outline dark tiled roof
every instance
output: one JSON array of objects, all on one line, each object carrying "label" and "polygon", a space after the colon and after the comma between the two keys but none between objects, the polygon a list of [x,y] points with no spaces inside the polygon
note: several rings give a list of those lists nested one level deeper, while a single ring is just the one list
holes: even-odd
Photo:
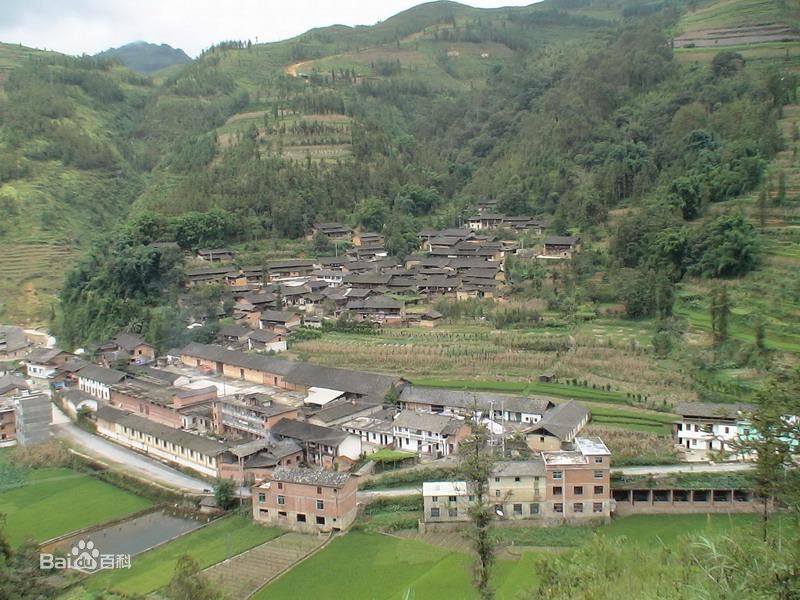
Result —
[{"label": "dark tiled roof", "polygon": [[423,387],[411,385],[404,387],[400,395],[400,401],[430,404],[468,410],[476,403],[479,409],[483,411],[489,410],[492,405],[495,411],[503,409],[510,412],[521,412],[543,415],[555,405],[550,400],[539,398],[528,398],[520,396],[482,392],[474,392]]},{"label": "dark tiled roof", "polygon": [[123,332],[116,335],[113,339],[114,343],[121,348],[129,352],[133,352],[136,347],[142,344],[148,344],[141,335],[126,333]]},{"label": "dark tiled roof", "polygon": [[544,245],[563,245],[572,246],[580,242],[580,238],[576,236],[548,236],[544,241]]},{"label": "dark tiled roof", "polygon": [[750,413],[754,409],[753,405],[743,403],[727,404],[697,402],[699,403],[686,402],[684,403],[679,403],[676,408],[676,413],[684,417],[688,417],[713,418],[729,420],[739,418],[740,413]]},{"label": "dark tiled roof", "polygon": [[279,323],[286,323],[292,320],[296,320],[298,318],[298,314],[293,312],[288,311],[266,310],[261,313],[260,320],[263,321],[267,321]]},{"label": "dark tiled roof", "polygon": [[553,435],[563,441],[569,441],[580,428],[582,423],[586,421],[590,415],[590,411],[586,407],[574,400],[571,400],[558,405],[546,412],[542,419],[526,431],[528,433],[543,431]]},{"label": "dark tiled roof", "polygon": [[295,363],[266,356],[230,350],[214,345],[192,343],[181,349],[181,354],[199,358],[210,361],[227,363],[235,366],[257,370],[283,376],[288,374],[293,368]]},{"label": "dark tiled roof", "polygon": [[546,476],[546,467],[542,457],[537,458],[524,461],[508,461],[495,463],[494,468],[492,472],[493,476],[505,477],[512,476]]},{"label": "dark tiled roof", "polygon": [[85,379],[98,382],[107,385],[114,385],[125,379],[128,375],[124,372],[91,364],[81,369],[78,373],[79,377]]},{"label": "dark tiled roof", "polygon": [[453,417],[409,410],[401,411],[395,418],[394,423],[394,427],[402,427],[444,434],[449,434],[454,433],[467,423],[463,420]]},{"label": "dark tiled roof", "polygon": [[132,429],[178,445],[184,448],[193,450],[207,456],[217,456],[228,448],[229,444],[159,424],[134,414],[106,405],[99,405],[97,412],[97,419],[126,426]]},{"label": "dark tiled roof", "polygon": [[283,438],[289,438],[303,442],[321,443],[330,446],[337,446],[351,435],[343,431],[284,418],[271,428],[271,433]]},{"label": "dark tiled roof", "polygon": [[308,363],[295,363],[293,369],[285,377],[286,381],[314,387],[321,387],[361,395],[374,395],[385,396],[391,387],[400,381],[399,377],[331,367],[320,366]]}]

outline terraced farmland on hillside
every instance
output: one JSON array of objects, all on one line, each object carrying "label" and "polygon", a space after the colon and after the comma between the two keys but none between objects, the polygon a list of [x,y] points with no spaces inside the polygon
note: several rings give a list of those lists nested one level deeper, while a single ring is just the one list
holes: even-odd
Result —
[{"label": "terraced farmland on hillside", "polygon": [[0,295],[5,301],[0,304],[0,320],[7,315],[13,315],[17,321],[33,325],[38,325],[46,322],[56,301],[56,297],[65,273],[72,264],[74,257],[74,251],[71,247],[64,245],[40,243],[19,243],[17,244],[0,244]]}]

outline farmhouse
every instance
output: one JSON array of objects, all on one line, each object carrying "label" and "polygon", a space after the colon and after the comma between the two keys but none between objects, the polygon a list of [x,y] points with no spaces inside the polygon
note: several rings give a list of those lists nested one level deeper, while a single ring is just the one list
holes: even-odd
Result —
[{"label": "farmhouse", "polygon": [[347,530],[354,521],[356,516],[356,499],[357,481],[348,474],[320,470],[281,466],[274,469],[269,480],[252,488],[253,520],[295,530],[312,533]]},{"label": "farmhouse", "polygon": [[49,379],[54,376],[58,368],[70,359],[73,355],[58,348],[39,348],[31,352],[24,361],[25,362],[28,376],[37,379]]},{"label": "farmhouse", "polygon": [[393,434],[397,449],[417,453],[441,457],[453,454],[458,451],[458,443],[469,436],[469,424],[464,420],[454,417],[408,410],[404,410],[397,415],[393,423]]},{"label": "farmhouse", "polygon": [[734,445],[739,435],[739,430],[741,425],[748,422],[748,415],[752,412],[754,407],[748,404],[733,404],[693,403],[687,402],[677,404],[676,411],[681,417],[680,421],[674,425],[674,437],[677,444],[689,450],[712,450],[735,451]]},{"label": "farmhouse", "polygon": [[450,482],[423,482],[423,500],[424,520],[431,523],[442,522],[465,522],[470,520],[470,509],[475,501],[475,494],[466,481],[454,481]]},{"label": "farmhouse", "polygon": [[10,397],[24,394],[30,390],[30,387],[24,379],[15,375],[5,375],[0,377],[0,397]]},{"label": "farmhouse", "polygon": [[306,236],[307,240],[313,239],[314,235],[319,234],[323,235],[328,238],[335,241],[350,241],[352,236],[351,230],[341,223],[329,222],[331,223],[315,223],[310,231]]},{"label": "farmhouse", "polygon": [[300,314],[288,311],[270,310],[266,310],[261,313],[259,321],[260,323],[259,328],[275,334],[286,334],[302,325],[302,318]]},{"label": "farmhouse", "polygon": [[556,451],[561,448],[562,444],[572,442],[575,437],[588,422],[591,414],[587,408],[574,400],[571,400],[557,405],[546,412],[542,419],[530,427],[524,430],[528,446],[534,450],[551,450]]},{"label": "farmhouse", "polygon": [[67,414],[74,419],[78,414],[81,409],[86,409],[96,414],[98,407],[98,402],[96,398],[80,390],[73,389],[63,392],[60,396],[60,404]]},{"label": "farmhouse", "polygon": [[279,439],[287,439],[294,440],[303,448],[305,462],[310,465],[314,465],[327,469],[347,469],[358,460],[361,454],[361,441],[359,437],[341,430],[301,422],[288,419],[283,419],[271,428],[271,433]]},{"label": "farmhouse", "polygon": [[315,268],[313,260],[307,259],[290,259],[289,260],[275,261],[268,264],[269,281],[273,282],[288,281],[310,276]]},{"label": "farmhouse", "polygon": [[278,441],[269,436],[260,438],[229,448],[221,453],[218,458],[219,478],[232,479],[240,483],[262,481],[268,478],[276,467],[298,465],[302,459],[302,448],[292,440]]},{"label": "farmhouse", "polygon": [[355,321],[366,321],[384,324],[400,323],[403,317],[404,307],[403,303],[383,295],[369,296],[364,300],[353,300],[347,303],[346,307],[347,311]]},{"label": "farmhouse", "polygon": [[106,363],[111,363],[117,360],[128,360],[134,364],[146,364],[155,360],[155,349],[153,345],[145,341],[143,337],[137,334],[126,333],[122,332],[113,337],[112,339],[100,345],[97,350],[96,355],[108,357]]},{"label": "farmhouse", "polygon": [[0,325],[0,361],[10,360],[24,356],[31,344],[26,335],[24,330],[20,327],[7,325]]},{"label": "farmhouse", "polygon": [[119,370],[111,369],[91,364],[78,371],[78,381],[79,389],[100,400],[109,401],[111,396],[111,386],[118,384],[127,378],[128,374]]},{"label": "farmhouse", "polygon": [[199,249],[196,254],[198,260],[209,262],[215,262],[230,261],[234,259],[236,255],[236,252],[232,250],[224,248],[218,248],[214,249]]},{"label": "farmhouse", "polygon": [[457,415],[464,417],[470,416],[474,406],[480,415],[493,419],[521,423],[538,423],[548,411],[556,406],[549,400],[482,392],[470,392],[406,385],[400,393],[400,407],[412,410],[422,410],[434,413]]},{"label": "farmhouse", "polygon": [[560,259],[567,259],[572,258],[574,254],[580,250],[581,238],[574,236],[550,236],[544,240],[543,251],[539,258]]}]

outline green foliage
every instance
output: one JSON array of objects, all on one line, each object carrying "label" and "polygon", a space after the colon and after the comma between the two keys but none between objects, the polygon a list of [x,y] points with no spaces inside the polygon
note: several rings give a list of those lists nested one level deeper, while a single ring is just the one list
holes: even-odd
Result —
[{"label": "green foliage", "polygon": [[213,487],[214,495],[217,506],[223,510],[229,510],[236,504],[235,487],[233,480],[227,479],[215,479]]},{"label": "green foliage", "polygon": [[167,596],[172,600],[221,600],[225,597],[221,590],[217,589],[208,578],[201,571],[199,564],[189,555],[183,555],[178,559],[173,577],[166,589]]}]

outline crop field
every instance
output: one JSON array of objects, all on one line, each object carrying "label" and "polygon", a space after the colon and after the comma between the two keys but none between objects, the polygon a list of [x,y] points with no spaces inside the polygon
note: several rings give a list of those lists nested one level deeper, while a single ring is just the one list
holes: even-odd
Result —
[{"label": "crop field", "polygon": [[0,475],[7,474],[0,478],[0,513],[6,514],[6,533],[13,546],[29,538],[39,542],[90,526],[100,524],[147,508],[152,505],[151,501],[118,488],[95,478],[88,474],[65,468],[47,468],[26,470],[9,481],[8,472],[2,465],[3,457],[0,453]]},{"label": "crop field", "polygon": [[[335,540],[326,548],[268,586],[255,596],[258,600],[273,600],[301,598],[334,599],[346,597],[383,599],[426,598],[470,599],[477,597],[470,585],[470,566],[469,541],[450,534],[439,535],[448,539],[449,544],[431,545],[435,535],[404,534],[401,538],[371,533],[353,532]],[[570,547],[579,545],[589,540],[594,533],[648,546],[654,544],[676,546],[683,536],[693,533],[721,533],[758,523],[757,515],[699,515],[682,515],[633,516],[613,521],[610,525],[594,529],[569,527],[548,529],[536,528],[495,529],[495,535],[499,541],[516,546]],[[536,551],[520,552],[518,560],[498,560],[493,579],[498,598],[510,600],[530,593],[536,586],[537,562],[550,556]]]},{"label": "crop field", "polygon": [[[376,335],[363,335],[347,333],[326,333],[322,338],[294,343],[291,350],[304,359],[331,366],[362,368],[364,364],[377,364],[378,370],[400,372],[421,383],[442,379],[460,381],[454,386],[518,393],[527,388],[529,392],[595,401],[624,403],[629,395],[647,398],[651,404],[671,403],[691,395],[688,376],[673,368],[670,363],[655,360],[645,342],[653,334],[647,332],[652,323],[614,322],[603,321],[583,325],[578,335],[571,335],[568,329],[548,328],[496,330],[488,323],[455,321],[433,328],[385,328]],[[553,370],[561,383],[554,385],[537,383],[538,373]],[[579,383],[570,387],[572,379]],[[480,380],[473,379],[480,372]]]},{"label": "crop field", "polygon": [[90,592],[116,591],[128,595],[146,595],[168,585],[179,557],[185,554],[192,556],[203,569],[274,538],[281,534],[280,530],[260,526],[253,523],[249,515],[233,515],[214,522],[204,527],[133,558],[131,568],[103,572],[89,577],[82,586]]},{"label": "crop field", "polygon": [[797,10],[789,7],[790,3],[781,4],[772,0],[722,0],[701,5],[697,10],[690,11],[682,17],[679,26],[681,31],[695,31],[714,28],[733,27],[766,23],[794,21],[798,18]]},{"label": "crop field", "polygon": [[[314,598],[320,600],[346,598],[398,599],[403,598],[427,598],[470,599],[477,597],[470,584],[470,558],[466,553],[450,551],[415,540],[403,539],[376,534],[353,532],[333,541],[329,546],[265,588],[255,596],[256,600],[274,600],[304,598]],[[513,600],[535,585],[535,565],[538,555],[526,552],[518,561],[499,560],[496,567],[497,599]]]}]

